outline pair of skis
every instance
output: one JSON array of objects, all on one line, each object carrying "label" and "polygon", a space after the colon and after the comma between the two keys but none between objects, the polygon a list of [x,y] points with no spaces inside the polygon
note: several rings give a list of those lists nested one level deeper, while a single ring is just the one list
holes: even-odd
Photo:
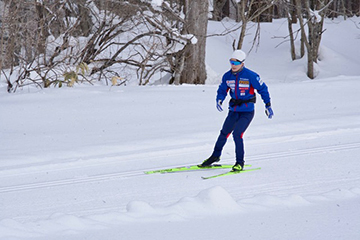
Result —
[{"label": "pair of skis", "polygon": [[[212,169],[231,169],[233,165],[225,165],[215,164],[210,166],[204,167],[200,167],[196,165],[185,166],[172,168],[147,171],[143,172],[146,174],[163,173],[169,173],[187,171],[203,170]],[[231,171],[233,170],[223,173],[206,177],[202,177],[202,179],[209,179],[214,178],[231,175],[247,172],[258,170],[262,169],[260,168],[248,168],[252,166],[250,165],[244,165],[245,169],[241,171]]]}]

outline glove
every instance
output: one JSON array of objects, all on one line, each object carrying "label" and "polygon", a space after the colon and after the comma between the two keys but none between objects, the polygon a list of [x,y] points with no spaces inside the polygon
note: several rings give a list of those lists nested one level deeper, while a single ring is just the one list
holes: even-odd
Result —
[{"label": "glove", "polygon": [[220,100],[217,100],[217,102],[216,106],[218,110],[218,111],[222,112],[223,111],[222,104],[222,100],[218,99]]},{"label": "glove", "polygon": [[266,107],[266,108],[265,112],[269,119],[271,119],[272,118],[274,114],[272,108],[271,107],[271,103],[267,103],[265,107]]}]

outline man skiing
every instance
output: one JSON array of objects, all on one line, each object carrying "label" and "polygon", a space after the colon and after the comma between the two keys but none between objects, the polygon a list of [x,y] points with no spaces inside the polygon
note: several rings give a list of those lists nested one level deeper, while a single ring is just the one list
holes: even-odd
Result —
[{"label": "man skiing", "polygon": [[203,167],[209,166],[215,162],[220,161],[222,150],[230,134],[233,134],[235,145],[236,161],[234,166],[232,167],[232,171],[240,171],[244,169],[244,153],[243,134],[251,122],[254,116],[254,105],[256,101],[256,96],[254,89],[260,94],[262,99],[265,104],[265,112],[270,120],[273,116],[273,111],[271,107],[270,96],[267,85],[261,80],[258,74],[248,69],[243,65],[247,55],[241,50],[235,50],[230,59],[231,69],[223,75],[222,80],[217,91],[216,106],[219,111],[223,111],[222,104],[229,92],[231,98],[229,104],[229,112],[224,122],[218,138],[215,144],[213,152],[211,156],[198,166]]}]

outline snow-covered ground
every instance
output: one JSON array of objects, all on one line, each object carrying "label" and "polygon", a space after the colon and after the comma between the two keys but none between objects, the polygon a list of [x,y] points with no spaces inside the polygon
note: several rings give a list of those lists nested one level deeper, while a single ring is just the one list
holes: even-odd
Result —
[{"label": "snow-covered ground", "polygon": [[[306,59],[291,62],[288,45],[281,37],[287,35],[286,21],[281,20],[261,25],[260,47],[250,53],[246,63],[247,67],[259,73],[269,87],[275,116],[271,121],[265,117],[263,104],[258,100],[254,119],[245,135],[246,162],[262,170],[203,181],[200,177],[221,173],[225,170],[208,170],[191,172],[145,175],[144,171],[199,163],[210,155],[226,113],[219,113],[215,107],[216,90],[222,74],[229,69],[228,59],[231,53],[232,36],[237,38],[237,34],[208,38],[207,46],[208,84],[203,86],[164,86],[128,87],[90,86],[79,85],[72,88],[36,90],[24,88],[13,94],[7,94],[3,81],[0,86],[0,240],[31,239],[55,240],[104,239],[108,240],[129,239],[170,239],[174,240],[195,239],[333,239],[360,239],[360,107],[358,96],[360,89],[360,18],[353,18],[344,22],[340,19],[326,21],[317,80],[308,80],[305,73]],[[223,154],[221,163],[234,164],[234,143],[230,137]],[[221,32],[235,22],[209,23],[209,34]],[[251,49],[252,34],[245,39],[245,52]]]}]

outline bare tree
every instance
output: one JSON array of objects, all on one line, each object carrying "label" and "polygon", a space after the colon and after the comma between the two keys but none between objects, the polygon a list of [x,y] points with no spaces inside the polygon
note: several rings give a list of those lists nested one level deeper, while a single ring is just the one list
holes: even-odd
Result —
[{"label": "bare tree", "polygon": [[[232,0],[233,4],[236,8],[237,15],[236,20],[242,23],[241,29],[236,49],[241,49],[242,47],[246,32],[246,29],[249,22],[254,21],[258,22],[263,21],[266,19],[269,20],[269,15],[272,20],[272,15],[268,13],[272,9],[274,4],[278,0],[272,1],[274,0],[261,0],[263,1],[255,0],[243,0],[239,2]],[[258,27],[257,33],[259,33],[259,29]]]},{"label": "bare tree", "polygon": [[[168,75],[172,78],[174,83],[204,83],[206,78],[205,61],[205,46],[208,6],[201,1],[169,0],[158,6],[149,1],[130,0],[126,1],[101,0],[87,1],[64,0],[56,1],[28,1],[22,6],[20,0],[4,1],[6,8],[1,27],[1,42],[2,56],[9,55],[7,62],[0,60],[1,71],[5,68],[17,69],[16,74],[12,71],[2,71],[10,85],[17,87],[29,84],[35,84],[42,87],[72,85],[76,82],[84,81],[89,82],[95,78],[109,84],[109,80],[120,79],[122,84],[135,77],[141,85],[149,83]],[[19,16],[26,14],[30,17],[24,22]],[[23,14],[16,14],[16,11],[23,11]],[[25,38],[27,41],[18,41]]]},{"label": "bare tree", "polygon": [[[295,33],[293,29],[293,24],[296,23],[297,23],[297,17],[295,4],[295,0],[284,0],[280,2],[284,7],[288,24],[288,28],[290,41],[290,51],[292,60],[296,60],[298,58],[296,55],[295,42],[296,36],[295,38]],[[301,58],[303,55],[303,51],[301,51]]]},{"label": "bare tree", "polygon": [[[15,88],[22,85],[32,83],[45,87],[49,86],[49,82],[58,82],[57,74],[54,80],[49,79],[49,73],[52,72],[55,65],[53,62],[58,53],[67,48],[68,36],[81,35],[89,34],[89,28],[91,28],[91,21],[82,12],[86,7],[85,1],[34,1],[28,0],[24,1],[16,0],[2,1],[3,11],[2,20],[1,50],[2,48],[1,69],[3,75],[8,81],[9,91],[11,91],[15,83]],[[52,52],[49,48],[49,36],[60,36],[62,33],[64,37],[64,44],[57,46],[56,51]],[[79,16],[77,21],[73,22],[74,16]],[[4,69],[11,69],[5,74]],[[88,23],[88,27],[86,28],[84,23]],[[17,71],[13,72],[16,67]]]},{"label": "bare tree", "polygon": [[[312,2],[314,1],[305,0],[303,6],[301,0],[296,0],[297,13],[299,20],[301,31],[302,40],[306,46],[308,63],[307,66],[307,74],[309,78],[313,79],[317,76],[314,71],[314,63],[317,63],[321,39],[323,31],[323,26],[325,15],[325,10],[327,9],[331,2],[330,0]],[[308,32],[306,33],[305,25],[309,26],[308,27]],[[305,19],[303,16],[304,13]]]},{"label": "bare tree", "polygon": [[[206,38],[208,15],[208,1],[198,0],[164,0],[160,6],[149,0],[60,0],[56,1],[10,0],[0,0],[1,11],[0,26],[0,76],[7,81],[9,91],[28,84],[34,84],[42,87],[72,85],[76,82],[100,80],[106,83],[121,84],[136,79],[140,86],[165,78],[176,84],[188,83],[203,84],[206,78],[205,57]],[[234,49],[241,49],[249,22],[271,21],[272,13],[276,11],[276,17],[287,17],[291,47],[292,59],[297,59],[294,42],[296,37],[292,28],[297,16],[300,24],[301,42],[300,57],[304,56],[306,48],[308,59],[308,74],[310,78],[315,77],[314,64],[317,60],[323,29],[324,17],[342,14],[349,17],[359,13],[360,5],[358,0],[345,1],[339,0],[214,0],[216,16],[221,18],[225,7],[230,2],[237,11],[237,21],[241,22],[241,26],[233,31],[241,29],[237,43],[233,45]],[[258,24],[253,47],[260,36],[260,24]],[[116,78],[120,83],[114,83]]]},{"label": "bare tree", "polygon": [[187,83],[194,84],[204,84],[206,79],[205,55],[206,41],[207,28],[208,18],[208,1],[198,0],[185,0],[185,14],[183,34],[189,35],[194,37],[191,38],[192,42],[187,42],[186,47],[177,56],[176,63],[177,61],[176,67],[179,71],[174,77],[174,83],[177,84]]}]

